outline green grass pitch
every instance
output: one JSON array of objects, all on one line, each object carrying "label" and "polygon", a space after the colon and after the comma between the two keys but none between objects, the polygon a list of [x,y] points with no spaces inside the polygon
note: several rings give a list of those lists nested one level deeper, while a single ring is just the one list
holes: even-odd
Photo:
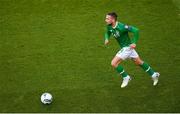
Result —
[{"label": "green grass pitch", "polygon": [[[0,0],[0,112],[180,112],[180,53],[180,4],[179,0]],[[130,61],[123,62],[123,65],[126,70],[133,78],[127,88],[121,89],[120,86],[122,80],[115,71],[111,68],[110,63],[113,57],[119,49],[118,45],[112,37],[109,48],[105,48],[103,44],[103,39],[105,28],[104,20],[106,12],[114,11],[118,13],[121,22],[136,26],[140,29],[140,37],[137,46],[137,50],[143,60],[147,61],[155,70],[161,72],[160,82],[157,87],[153,87],[151,78],[140,68]],[[52,105],[43,105],[40,101],[40,97],[43,92],[50,92],[54,97]]]}]

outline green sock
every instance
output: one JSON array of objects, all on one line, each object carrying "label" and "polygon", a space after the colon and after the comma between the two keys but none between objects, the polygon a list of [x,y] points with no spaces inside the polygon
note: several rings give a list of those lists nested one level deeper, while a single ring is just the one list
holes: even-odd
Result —
[{"label": "green sock", "polygon": [[145,62],[141,65],[140,65],[142,69],[146,72],[151,76],[154,74],[154,70]]},{"label": "green sock", "polygon": [[116,68],[117,72],[121,74],[123,78],[129,75],[126,73],[121,65],[118,65]]}]

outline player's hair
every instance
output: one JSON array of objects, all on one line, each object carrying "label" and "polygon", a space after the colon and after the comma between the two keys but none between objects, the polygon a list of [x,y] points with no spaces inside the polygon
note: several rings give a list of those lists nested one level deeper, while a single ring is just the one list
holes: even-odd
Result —
[{"label": "player's hair", "polygon": [[114,18],[116,22],[117,20],[118,15],[114,12],[109,12],[111,13],[106,14]]}]

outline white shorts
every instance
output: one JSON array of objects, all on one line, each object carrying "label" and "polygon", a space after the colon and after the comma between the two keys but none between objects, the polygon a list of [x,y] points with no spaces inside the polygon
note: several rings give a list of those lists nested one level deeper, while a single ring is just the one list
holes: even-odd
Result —
[{"label": "white shorts", "polygon": [[122,59],[123,60],[128,59],[126,58],[131,58],[129,59],[134,58],[135,58],[139,57],[138,53],[134,50],[136,49],[132,49],[129,47],[124,47],[115,55],[118,57]]}]

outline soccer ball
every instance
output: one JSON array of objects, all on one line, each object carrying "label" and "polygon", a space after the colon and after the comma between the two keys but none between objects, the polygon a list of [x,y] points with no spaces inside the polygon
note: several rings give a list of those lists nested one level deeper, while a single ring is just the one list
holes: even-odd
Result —
[{"label": "soccer ball", "polygon": [[43,93],[41,96],[41,102],[44,104],[50,104],[51,103],[53,98],[51,94],[49,93]]}]

